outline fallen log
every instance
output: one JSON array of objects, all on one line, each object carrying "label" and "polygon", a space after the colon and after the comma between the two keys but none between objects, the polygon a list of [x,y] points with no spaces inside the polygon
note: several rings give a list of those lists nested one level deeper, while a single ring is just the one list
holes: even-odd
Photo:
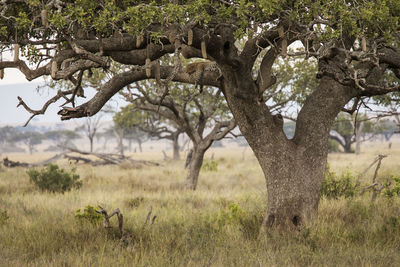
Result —
[{"label": "fallen log", "polygon": [[119,165],[125,162],[128,162],[132,164],[137,165],[159,166],[160,164],[155,162],[143,160],[135,160],[127,156],[122,155],[118,154],[96,153],[88,152],[73,148],[67,147],[62,147],[63,149],[73,153],[89,156],[95,156],[101,160],[93,160],[89,158],[71,155],[66,152],[61,153],[54,156],[46,160],[36,163],[29,163],[9,160],[7,157],[3,159],[3,165],[8,168],[19,167],[35,167],[44,166],[54,162],[62,158],[65,158],[71,161],[75,161],[77,163],[80,161],[86,164],[90,164],[94,166],[105,165],[111,164],[114,165]]},{"label": "fallen log", "polygon": [[118,165],[124,162],[129,162],[133,164],[141,164],[151,166],[159,166],[160,164],[155,162],[143,160],[137,160],[130,158],[130,157],[119,154],[107,153],[99,153],[84,151],[75,148],[67,147],[64,146],[60,148],[62,148],[70,152],[76,153],[78,154],[90,156],[94,156],[102,160],[103,161],[95,161],[89,162],[90,164],[95,165],[100,165],[113,164]]},{"label": "fallen log", "polygon": [[3,158],[3,164],[4,166],[9,168],[18,167],[29,167],[33,166],[31,164],[17,161],[14,161],[10,160],[6,157],[7,158]]},{"label": "fallen log", "polygon": [[15,161],[9,160],[8,157],[4,158],[3,159],[3,164],[4,166],[9,168],[18,167],[33,167],[44,166],[54,162],[58,160],[63,157],[65,153],[59,153],[61,154],[56,154],[56,155],[46,160],[36,163],[30,163]]},{"label": "fallen log", "polygon": [[94,162],[94,161],[87,158],[80,157],[68,155],[69,154],[65,154],[64,157],[65,158],[71,161],[75,161],[75,163],[79,163],[77,162],[82,161],[84,163],[89,164],[93,164]]}]

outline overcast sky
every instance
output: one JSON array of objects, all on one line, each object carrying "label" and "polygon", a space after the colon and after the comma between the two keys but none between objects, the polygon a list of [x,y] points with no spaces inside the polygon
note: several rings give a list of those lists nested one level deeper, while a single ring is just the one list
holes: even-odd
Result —
[{"label": "overcast sky", "polygon": [[[24,75],[15,69],[5,69],[4,79],[0,81],[0,125],[9,124],[17,126],[21,126],[29,119],[30,115],[23,107],[16,107],[18,103],[17,96],[19,96],[23,99],[25,103],[33,109],[38,109],[40,110],[45,102],[56,94],[55,90],[46,88],[46,89],[37,90],[38,86],[44,84],[44,79],[36,79],[30,82],[25,79]],[[50,106],[45,115],[37,115],[30,123],[41,122],[60,122],[60,118],[57,114],[63,101],[60,101]],[[86,99],[78,98],[79,102],[77,103],[83,103],[92,97],[95,92],[89,89],[85,91]],[[118,107],[125,104],[120,97],[116,96],[111,103],[116,107]],[[104,119],[111,120],[111,116],[103,115]],[[83,120],[74,120],[78,122]]]}]

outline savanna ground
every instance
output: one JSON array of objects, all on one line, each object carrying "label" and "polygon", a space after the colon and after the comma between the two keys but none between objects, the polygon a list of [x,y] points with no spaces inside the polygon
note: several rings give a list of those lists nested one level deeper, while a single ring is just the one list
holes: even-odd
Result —
[{"label": "savanna ground", "polygon": [[[240,266],[400,266],[400,197],[389,198],[381,196],[371,204],[371,193],[348,198],[328,199],[322,198],[319,209],[319,216],[312,225],[307,225],[300,231],[285,233],[277,231],[258,239],[258,232],[266,206],[266,189],[264,179],[256,160],[249,149],[242,156],[243,148],[226,150],[219,148],[206,153],[207,159],[213,154],[219,170],[202,170],[197,192],[184,191],[181,186],[185,177],[183,162],[163,162],[161,153],[144,153],[134,154],[134,158],[158,159],[162,166],[156,167],[128,168],[129,166],[106,166],[94,167],[80,164],[76,166],[83,183],[82,188],[61,194],[42,193],[32,184],[24,168],[7,169],[3,167],[0,172],[0,213],[6,210],[9,218],[0,223],[0,266]],[[338,174],[350,172],[355,176],[366,168],[378,154],[389,154],[388,158],[384,158],[379,174],[380,181],[391,175],[400,176],[400,142],[396,141],[389,151],[386,143],[378,142],[372,146],[364,145],[362,154],[358,156],[351,154],[333,154],[329,156],[330,169]],[[94,206],[103,205],[109,212],[118,207],[124,215],[124,228],[132,235],[132,242],[128,245],[120,243],[116,216],[111,219],[114,229],[104,229],[101,224],[93,225],[88,221],[75,218],[76,209],[82,209],[88,205]],[[9,155],[10,159],[34,162],[49,158],[51,154],[29,155]],[[151,206],[157,218],[153,225],[145,225],[146,217]],[[62,167],[68,169],[75,165],[65,161],[58,164]],[[365,183],[369,182],[373,174],[373,169],[367,174]]]}]

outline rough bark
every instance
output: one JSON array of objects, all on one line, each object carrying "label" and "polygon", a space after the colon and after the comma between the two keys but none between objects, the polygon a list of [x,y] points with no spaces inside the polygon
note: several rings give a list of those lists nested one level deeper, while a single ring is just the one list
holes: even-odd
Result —
[{"label": "rough bark", "polygon": [[186,188],[192,190],[196,190],[200,171],[203,162],[204,156],[206,150],[198,148],[194,148],[193,151],[191,160],[188,169],[188,173],[186,179]]},{"label": "rough bark", "polygon": [[180,160],[180,154],[179,149],[180,151],[179,143],[178,141],[179,135],[175,135],[174,137],[173,135],[173,160],[178,161],[176,160]]},{"label": "rough bark", "polygon": [[351,146],[353,142],[352,140],[353,136],[351,135],[345,135],[344,138],[345,142],[343,146],[344,152],[347,153],[352,153]]},{"label": "rough bark", "polygon": [[263,229],[274,227],[298,227],[309,221],[317,211],[320,194],[320,190],[324,177],[327,159],[327,144],[330,129],[336,116],[344,105],[353,97],[354,91],[341,85],[329,78],[323,78],[319,87],[310,96],[305,103],[298,117],[294,139],[287,139],[283,131],[283,121],[280,116],[271,114],[266,104],[257,102],[257,91],[250,79],[246,79],[246,73],[238,71],[230,74],[224,73],[224,92],[231,110],[240,129],[253,151],[265,175],[268,195],[268,203],[265,217],[263,223]]}]

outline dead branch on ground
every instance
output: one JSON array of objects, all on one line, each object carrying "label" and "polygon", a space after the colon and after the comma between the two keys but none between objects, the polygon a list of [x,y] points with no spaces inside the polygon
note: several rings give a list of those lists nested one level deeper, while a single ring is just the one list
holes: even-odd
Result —
[{"label": "dead branch on ground", "polygon": [[100,209],[95,211],[104,216],[103,226],[106,228],[112,228],[110,221],[110,218],[114,216],[115,215],[117,215],[118,221],[118,226],[121,237],[120,240],[120,244],[124,244],[126,246],[131,244],[132,243],[132,239],[131,234],[123,229],[123,216],[119,208],[115,209],[109,216],[105,209],[99,205],[98,208]]},{"label": "dead branch on ground", "polygon": [[371,163],[359,177],[359,178],[363,177],[374,164],[377,163],[373,178],[372,177],[372,181],[371,185],[368,186],[363,189],[362,194],[366,192],[367,190],[371,189],[373,193],[372,192],[371,202],[374,202],[378,196],[384,188],[384,185],[376,181],[379,169],[380,169],[381,163],[381,161],[388,155],[378,155],[376,159]]}]

